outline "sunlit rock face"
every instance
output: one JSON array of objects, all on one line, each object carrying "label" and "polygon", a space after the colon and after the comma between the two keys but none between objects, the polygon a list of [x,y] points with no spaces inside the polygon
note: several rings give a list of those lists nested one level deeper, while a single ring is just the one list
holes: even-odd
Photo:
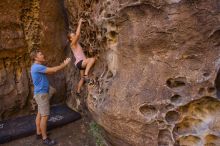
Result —
[{"label": "sunlit rock face", "polygon": [[[48,61],[46,65],[50,66],[57,65],[63,59],[65,54],[64,50],[66,42],[66,26],[63,2],[56,0],[46,0],[48,1],[32,0],[25,1],[19,0],[0,0],[0,12],[1,16],[0,21],[0,120],[9,118],[15,116],[26,114],[31,112],[32,90],[32,84],[30,78],[30,68],[31,62],[29,58],[29,52],[33,49],[41,49],[45,54]],[[65,81],[64,74],[62,72],[50,77],[50,81],[53,86],[59,90],[53,99],[55,103],[63,101],[66,95],[65,92]]]},{"label": "sunlit rock face", "polygon": [[[0,4],[1,8],[0,29],[0,110],[1,119],[5,119],[23,111],[30,112],[29,104],[32,97],[32,93],[29,69],[31,63],[28,54],[32,49],[40,47],[46,55],[49,66],[57,65],[66,56],[71,56],[70,48],[66,47],[67,42],[66,37],[67,30],[75,30],[80,16],[86,20],[82,27],[80,42],[86,51],[90,46],[99,51],[99,58],[94,68],[91,76],[93,81],[88,87],[88,96],[86,102],[93,117],[105,130],[105,136],[111,146],[127,146],[131,145],[142,146],[162,146],[183,145],[188,146],[219,145],[219,119],[220,105],[219,101],[220,95],[220,74],[219,70],[220,64],[220,2],[216,0],[209,1],[201,0],[104,0],[92,0],[76,1],[72,0],[56,1],[52,0],[44,1],[35,0],[27,1],[10,1],[2,0]],[[69,96],[66,103],[75,110],[83,109],[83,98],[75,98],[75,88],[79,78],[79,74],[72,62],[65,73],[61,72],[50,78],[51,83],[59,90],[53,100],[57,103],[64,100],[65,95]],[[67,20],[70,28],[66,26]]]},{"label": "sunlit rock face", "polygon": [[[183,0],[169,0],[163,1],[157,0],[144,0],[140,1],[130,0],[126,0],[113,1],[104,0],[102,1],[65,1],[69,12],[70,20],[73,24],[81,16],[85,18],[91,23],[84,24],[81,42],[87,45],[90,43],[86,40],[91,37],[85,34],[90,34],[95,30],[96,42],[95,46],[100,50],[100,57],[93,71],[94,84],[88,87],[89,93],[87,100],[88,107],[94,118],[106,131],[106,138],[111,145],[122,146],[132,145],[143,146],[163,146],[182,145],[186,146],[219,145],[219,134],[218,129],[220,120],[219,119],[219,101],[217,97],[220,88],[218,70],[220,66],[220,38],[219,34],[220,14],[220,2],[216,0],[211,1],[199,0],[195,1]],[[78,11],[77,15],[73,14]]]}]

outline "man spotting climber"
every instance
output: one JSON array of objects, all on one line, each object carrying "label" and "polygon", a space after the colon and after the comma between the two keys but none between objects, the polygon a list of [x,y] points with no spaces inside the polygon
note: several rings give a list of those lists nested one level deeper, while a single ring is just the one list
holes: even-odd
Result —
[{"label": "man spotting climber", "polygon": [[36,50],[31,52],[30,56],[34,63],[32,64],[31,71],[32,80],[34,85],[34,99],[35,99],[38,106],[38,112],[36,118],[36,125],[37,139],[43,138],[43,144],[50,145],[54,145],[57,143],[49,138],[48,139],[47,132],[47,125],[48,117],[50,113],[49,102],[49,84],[46,74],[52,74],[62,69],[70,63],[71,59],[69,58],[66,59],[61,65],[53,67],[47,67],[43,65],[45,61],[44,55],[43,55],[41,51]]},{"label": "man spotting climber", "polygon": [[78,27],[77,28],[76,33],[72,33],[72,32],[68,34],[68,38],[70,42],[70,46],[76,60],[75,61],[75,65],[80,71],[80,78],[81,76],[79,83],[78,82],[76,94],[77,96],[81,96],[80,95],[81,88],[84,82],[84,81],[88,83],[89,81],[89,76],[88,78],[89,72],[91,68],[94,64],[96,59],[92,57],[93,58],[86,58],[85,54],[84,54],[83,50],[78,41],[79,41],[80,35],[80,33],[82,22],[85,20],[81,19],[80,19],[78,23]]}]

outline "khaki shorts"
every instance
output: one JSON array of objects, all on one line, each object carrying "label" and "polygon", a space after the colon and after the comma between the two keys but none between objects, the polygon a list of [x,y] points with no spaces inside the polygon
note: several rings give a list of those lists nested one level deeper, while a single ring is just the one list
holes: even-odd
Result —
[{"label": "khaki shorts", "polygon": [[42,116],[46,116],[50,114],[50,105],[49,101],[56,92],[56,89],[51,86],[49,86],[49,94],[45,93],[39,94],[34,95],[34,98],[38,106],[38,111],[41,115]]},{"label": "khaki shorts", "polygon": [[42,116],[48,116],[50,113],[50,109],[49,98],[49,94],[45,93],[41,93],[43,94],[38,94],[34,95],[34,99],[35,99],[38,106],[38,111],[41,115]]}]

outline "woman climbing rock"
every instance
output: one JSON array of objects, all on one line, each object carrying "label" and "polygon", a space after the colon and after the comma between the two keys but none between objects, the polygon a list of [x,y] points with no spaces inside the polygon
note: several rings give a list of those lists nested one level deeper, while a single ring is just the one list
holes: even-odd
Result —
[{"label": "woman climbing rock", "polygon": [[85,21],[81,18],[79,21],[78,26],[76,32],[76,33],[71,32],[68,34],[68,38],[70,42],[70,46],[76,60],[75,61],[75,65],[80,71],[80,77],[81,77],[79,82],[77,86],[76,96],[80,96],[80,94],[81,88],[84,82],[84,80],[87,84],[89,81],[89,76],[88,78],[89,72],[91,68],[94,64],[96,60],[94,57],[88,58],[87,59],[84,53],[82,48],[79,43],[80,33],[82,22],[84,22]]}]

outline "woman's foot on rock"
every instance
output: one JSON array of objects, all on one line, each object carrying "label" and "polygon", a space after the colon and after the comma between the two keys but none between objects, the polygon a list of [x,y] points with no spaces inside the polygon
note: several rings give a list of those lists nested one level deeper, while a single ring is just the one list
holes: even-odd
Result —
[{"label": "woman's foot on rock", "polygon": [[89,83],[90,81],[90,80],[88,76],[89,75],[84,75],[84,78],[83,76],[85,83]]}]

